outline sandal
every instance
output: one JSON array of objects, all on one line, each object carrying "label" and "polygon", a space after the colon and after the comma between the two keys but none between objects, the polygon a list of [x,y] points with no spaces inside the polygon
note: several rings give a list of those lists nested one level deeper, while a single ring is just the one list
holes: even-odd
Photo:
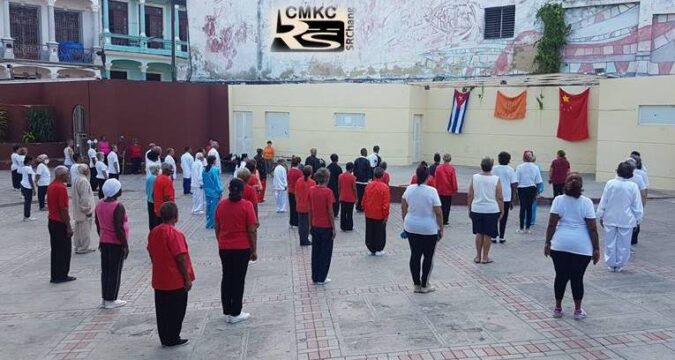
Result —
[{"label": "sandal", "polygon": [[474,263],[479,264],[481,263],[481,260],[477,257],[475,258],[474,259]]},{"label": "sandal", "polygon": [[482,264],[487,264],[492,263],[495,261],[491,259],[489,259],[485,261],[482,261]]}]

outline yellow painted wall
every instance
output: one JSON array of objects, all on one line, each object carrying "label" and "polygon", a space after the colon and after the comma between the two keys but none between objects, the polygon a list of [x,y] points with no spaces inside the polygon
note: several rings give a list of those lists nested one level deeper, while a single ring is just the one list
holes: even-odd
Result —
[{"label": "yellow painted wall", "polygon": [[675,76],[660,76],[625,79],[612,79],[600,81],[600,111],[599,115],[597,169],[596,176],[598,180],[606,180],[615,176],[615,170],[618,163],[628,157],[631,151],[638,150],[642,155],[643,160],[648,169],[652,188],[675,190],[675,126],[642,126],[638,124],[638,105],[675,105]]}]

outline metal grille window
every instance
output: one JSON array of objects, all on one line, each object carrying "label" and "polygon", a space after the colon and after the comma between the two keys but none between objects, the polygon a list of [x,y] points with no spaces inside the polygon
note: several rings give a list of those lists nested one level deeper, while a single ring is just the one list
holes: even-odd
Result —
[{"label": "metal grille window", "polygon": [[515,5],[508,6],[485,8],[485,18],[484,39],[498,39],[511,38],[514,36],[515,18]]},{"label": "metal grille window", "polygon": [[[151,6],[145,6],[145,29],[146,35],[150,38],[159,39],[163,39],[163,9],[159,7]],[[148,41],[148,48],[164,48],[164,43],[161,41]]]},{"label": "metal grille window", "polygon": [[14,53],[17,58],[24,59],[39,60],[41,51],[40,40],[40,27],[39,8],[34,6],[26,6],[13,3],[10,3],[10,32],[11,36],[14,40]]},{"label": "metal grille window", "polygon": [[[111,33],[116,34],[128,35],[129,28],[128,25],[128,5],[126,2],[116,1],[109,1],[109,25]],[[126,46],[129,43],[127,39],[112,38],[112,45],[122,45]]]},{"label": "metal grille window", "polygon": [[67,42],[76,42],[81,43],[81,12],[55,9],[54,16],[55,14],[55,30],[56,40],[58,43]]}]

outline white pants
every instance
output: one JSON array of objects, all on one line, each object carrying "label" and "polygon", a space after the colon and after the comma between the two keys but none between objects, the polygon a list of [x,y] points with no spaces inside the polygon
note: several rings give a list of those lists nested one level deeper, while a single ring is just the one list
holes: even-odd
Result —
[{"label": "white pants", "polygon": [[607,226],[604,227],[605,233],[605,262],[608,267],[613,267],[622,268],[626,266],[631,255],[630,248],[632,233],[632,228],[623,228]]},{"label": "white pants", "polygon": [[287,201],[287,191],[285,190],[274,190],[276,205],[276,211],[279,212],[285,212],[287,208],[286,209]]},{"label": "white pants", "polygon": [[193,205],[192,212],[195,213],[201,211],[203,211],[203,205],[204,201],[203,190],[199,188],[193,187],[192,186],[193,200]]}]

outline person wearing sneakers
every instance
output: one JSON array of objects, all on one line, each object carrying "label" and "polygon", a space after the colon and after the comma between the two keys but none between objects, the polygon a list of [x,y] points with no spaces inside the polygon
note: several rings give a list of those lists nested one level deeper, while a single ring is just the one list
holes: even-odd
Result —
[{"label": "person wearing sneakers", "polygon": [[437,243],[443,236],[443,229],[442,204],[436,189],[426,184],[430,176],[427,165],[420,165],[416,171],[416,183],[407,187],[402,197],[401,204],[401,209],[404,231],[401,237],[407,237],[411,251],[409,265],[416,293],[429,293],[435,290],[428,282],[432,267],[433,257]]},{"label": "person wearing sneakers", "polygon": [[101,265],[102,307],[106,309],[112,309],[126,305],[126,301],[118,299],[123,263],[127,258],[129,251],[128,243],[129,231],[128,217],[124,206],[118,200],[122,193],[121,183],[116,179],[108,179],[101,187],[104,197],[96,206],[95,213],[95,221],[97,232],[99,236],[99,247],[101,254]]},{"label": "person wearing sneakers", "polygon": [[36,190],[37,186],[35,182],[35,171],[33,170],[34,160],[32,156],[26,155],[23,162],[22,167],[19,171],[21,173],[22,177],[20,184],[21,186],[21,190],[24,200],[24,214],[23,221],[36,221],[37,219],[31,216],[31,206],[33,198],[36,194]]},{"label": "person wearing sneakers", "polygon": [[371,255],[376,256],[382,256],[385,254],[384,250],[386,243],[386,228],[390,210],[390,192],[389,187],[383,181],[384,170],[380,167],[374,168],[374,180],[367,185],[364,194],[362,201],[365,215],[365,243]]},{"label": "person wearing sneakers", "polygon": [[192,215],[203,215],[204,213],[203,209],[204,203],[204,195],[202,175],[204,170],[204,156],[203,152],[199,151],[195,154],[195,159],[192,164],[191,185],[191,191],[193,198]]},{"label": "person wearing sneakers", "polygon": [[[513,203],[517,198],[517,181],[514,169],[509,164],[512,156],[507,152],[503,151],[498,154],[498,160],[499,164],[493,167],[492,173],[500,178],[504,203],[503,214],[499,222],[499,243],[502,244],[506,242],[505,237],[506,224],[507,224],[509,212],[513,209]],[[491,239],[492,243],[497,243],[497,238]]]},{"label": "person wearing sneakers", "polygon": [[336,235],[334,221],[333,204],[336,200],[332,192],[327,186],[329,180],[330,174],[327,168],[320,168],[315,174],[315,178],[317,185],[309,189],[308,198],[308,209],[309,223],[311,227],[312,241],[312,254],[311,258],[312,278],[315,285],[323,285],[331,281],[327,276],[329,271],[333,249],[333,243]]},{"label": "person wearing sneakers", "polygon": [[353,174],[354,165],[352,162],[348,162],[345,167],[347,171],[339,175],[338,184],[339,189],[338,191],[341,210],[340,215],[340,227],[342,231],[353,231],[353,215],[354,207],[357,197],[356,178]]},{"label": "person wearing sneakers", "polygon": [[72,250],[72,238],[73,232],[70,221],[68,192],[66,184],[68,180],[69,174],[68,168],[64,166],[58,166],[55,170],[55,178],[49,186],[47,192],[48,222],[48,227],[50,238],[51,256],[51,283],[62,283],[76,280],[76,278],[68,275],[70,269],[70,265]]},{"label": "person wearing sneakers", "polygon": [[42,154],[37,157],[37,162],[38,164],[36,170],[35,180],[37,187],[37,192],[39,208],[39,211],[47,211],[45,201],[47,189],[51,181],[51,176],[50,171],[48,167],[49,162],[49,158],[46,154]]},{"label": "person wearing sneakers", "polygon": [[584,294],[583,277],[588,266],[592,259],[594,266],[599,261],[599,244],[595,210],[591,199],[582,195],[583,187],[583,179],[579,174],[571,173],[567,178],[564,185],[564,194],[555,198],[550,210],[550,216],[546,234],[546,240],[544,252],[545,256],[552,258],[556,275],[554,283],[555,305],[553,317],[558,318],[563,317],[562,302],[567,284],[570,281],[575,307],[574,318],[579,321],[587,316],[581,305]]},{"label": "person wearing sneakers", "polygon": [[222,266],[221,297],[223,313],[226,317],[226,322],[234,324],[249,319],[251,314],[242,311],[242,303],[245,285],[245,280],[249,261],[257,262],[257,220],[253,205],[250,201],[243,199],[243,193],[246,185],[241,179],[237,178],[230,181],[228,198],[220,201],[216,210],[215,221],[215,234],[218,242],[219,254]]},{"label": "person wearing sneakers", "polygon": [[540,170],[533,162],[533,155],[531,151],[525,151],[523,157],[523,163],[516,168],[517,189],[520,208],[520,225],[518,233],[529,233],[532,220],[533,203],[536,199],[539,184],[543,183]]},{"label": "person wearing sneakers", "polygon": [[188,293],[191,289],[195,276],[191,262],[187,241],[183,233],[174,226],[178,220],[178,208],[174,202],[169,201],[162,204],[160,208],[160,215],[162,222],[149,233],[147,248],[152,264],[152,286],[154,290],[154,295],[158,332],[161,343],[164,347],[172,347],[186,344],[188,340],[180,337],[183,322],[187,307]]}]

